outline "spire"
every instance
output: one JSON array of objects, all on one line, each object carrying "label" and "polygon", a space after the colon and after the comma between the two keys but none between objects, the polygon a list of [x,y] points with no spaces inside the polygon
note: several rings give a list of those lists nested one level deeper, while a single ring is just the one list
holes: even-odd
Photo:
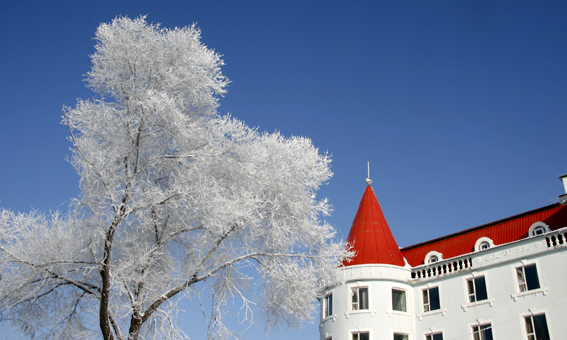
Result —
[{"label": "spire", "polygon": [[349,234],[347,242],[354,247],[355,255],[350,262],[344,262],[343,265],[347,266],[363,264],[387,264],[401,266],[405,266],[405,261],[397,243],[393,236],[384,216],[374,192],[370,185],[372,181],[368,178],[366,181],[368,185],[363,196]]}]

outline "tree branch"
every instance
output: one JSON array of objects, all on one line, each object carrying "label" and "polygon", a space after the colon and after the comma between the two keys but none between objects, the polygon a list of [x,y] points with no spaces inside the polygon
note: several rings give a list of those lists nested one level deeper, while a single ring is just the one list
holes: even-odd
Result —
[{"label": "tree branch", "polygon": [[77,281],[66,277],[51,270],[47,268],[43,268],[41,266],[19,258],[10,252],[5,249],[4,247],[0,246],[0,250],[4,252],[16,260],[16,262],[24,264],[36,269],[44,271],[54,278],[61,280],[70,284],[96,297],[100,297],[98,292],[91,289],[94,289],[100,291],[100,288],[91,284]]}]

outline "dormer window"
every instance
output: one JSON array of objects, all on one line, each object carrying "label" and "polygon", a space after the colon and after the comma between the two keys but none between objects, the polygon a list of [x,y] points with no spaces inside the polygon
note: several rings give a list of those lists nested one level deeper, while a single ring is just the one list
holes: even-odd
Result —
[{"label": "dormer window", "polygon": [[474,251],[481,251],[489,249],[493,247],[494,247],[494,243],[491,238],[485,237],[480,237],[475,243]]},{"label": "dormer window", "polygon": [[423,261],[427,264],[432,264],[443,260],[443,255],[440,253],[436,251],[430,251],[425,257],[425,261]]},{"label": "dormer window", "polygon": [[542,222],[534,222],[530,227],[528,233],[529,237],[531,237],[545,234],[546,233],[551,231],[549,226],[546,224]]}]

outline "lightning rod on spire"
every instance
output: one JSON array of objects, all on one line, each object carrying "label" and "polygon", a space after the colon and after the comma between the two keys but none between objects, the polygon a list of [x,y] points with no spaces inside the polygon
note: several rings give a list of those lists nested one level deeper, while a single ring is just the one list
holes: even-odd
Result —
[{"label": "lightning rod on spire", "polygon": [[367,163],[368,176],[366,180],[367,185],[371,185],[372,181],[370,178],[370,171],[369,160]]}]

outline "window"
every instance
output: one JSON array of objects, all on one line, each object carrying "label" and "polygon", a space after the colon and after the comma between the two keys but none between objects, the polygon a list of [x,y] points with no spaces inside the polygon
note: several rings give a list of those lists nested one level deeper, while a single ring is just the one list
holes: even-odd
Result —
[{"label": "window", "polygon": [[392,289],[392,309],[398,311],[407,312],[406,301],[406,291],[397,289]]},{"label": "window", "polygon": [[332,294],[331,294],[324,296],[323,305],[323,317],[326,318],[332,316],[333,312],[333,298]]},{"label": "window", "polygon": [[424,312],[427,312],[440,309],[439,292],[438,286],[433,288],[431,288],[424,290],[423,291],[423,306]]},{"label": "window", "polygon": [[487,299],[487,292],[486,288],[485,277],[483,276],[467,280],[469,302],[473,302],[485,300]]},{"label": "window", "polygon": [[540,285],[538,277],[536,265],[532,264],[533,265],[529,265],[522,267],[516,268],[516,271],[518,282],[520,292],[532,290],[540,288]]},{"label": "window", "polygon": [[476,250],[474,251],[481,251],[489,249],[495,246],[493,240],[488,237],[480,237],[475,243],[474,249]]},{"label": "window", "polygon": [[531,237],[535,236],[542,235],[551,231],[550,227],[546,224],[542,222],[534,222],[530,227],[528,232]]},{"label": "window", "polygon": [[443,336],[442,333],[437,333],[433,334],[427,334],[425,338],[427,339],[425,340],[443,340]]},{"label": "window", "polygon": [[366,287],[354,287],[356,288],[352,288],[352,310],[361,310],[368,309],[368,288]]},{"label": "window", "polygon": [[424,261],[427,264],[432,264],[443,260],[443,254],[436,251],[431,251],[426,254]]},{"label": "window", "polygon": [[483,325],[473,326],[473,334],[474,340],[493,340],[491,324],[485,324]]},{"label": "window", "polygon": [[369,332],[357,332],[352,334],[352,340],[368,340],[370,339],[369,334]]},{"label": "window", "polygon": [[395,333],[394,336],[394,340],[408,340],[408,336],[407,334]]},{"label": "window", "polygon": [[549,340],[550,337],[547,326],[546,318],[545,314],[541,314],[535,315],[525,317],[526,331],[528,340]]}]

